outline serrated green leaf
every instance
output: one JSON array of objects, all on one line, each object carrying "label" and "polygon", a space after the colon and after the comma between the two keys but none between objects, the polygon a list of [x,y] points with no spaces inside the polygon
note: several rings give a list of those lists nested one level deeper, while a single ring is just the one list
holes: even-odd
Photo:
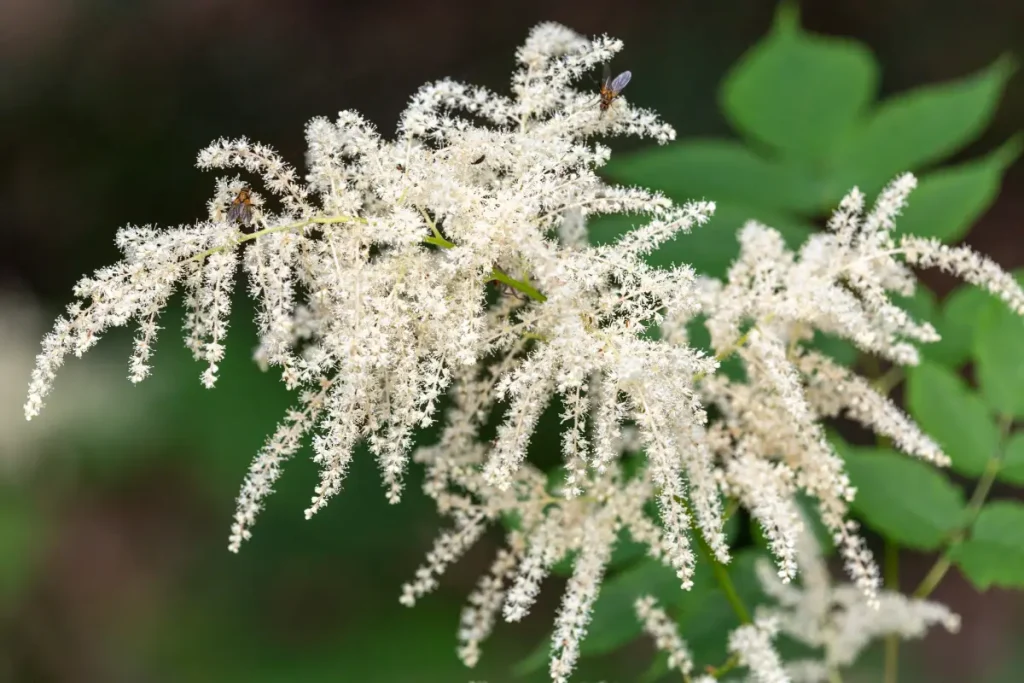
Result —
[{"label": "serrated green leaf", "polygon": [[847,186],[857,185],[870,194],[875,193],[894,176],[902,172],[915,170],[952,154],[977,137],[990,122],[1008,79],[1016,71],[1012,59],[1003,58],[973,75],[959,80],[922,87],[891,97],[878,105],[855,129],[834,161],[837,172]]},{"label": "serrated green leaf", "polygon": [[983,507],[971,531],[970,538],[952,550],[952,557],[963,572],[978,589],[985,590],[992,585],[1015,588],[1024,587],[1024,503],[1005,501],[997,501]]},{"label": "serrated green leaf", "polygon": [[999,414],[1014,417],[1024,416],[1024,330],[1024,319],[1010,311],[1002,302],[991,298],[980,311],[974,338],[973,355],[976,362],[975,369],[982,396],[986,403]]},{"label": "serrated green leaf", "polygon": [[908,547],[929,550],[938,548],[948,534],[957,529],[963,520],[964,508],[962,492],[950,483],[943,473],[930,465],[888,449],[850,448],[845,450],[848,475],[858,491],[852,508],[869,526],[885,536]]},{"label": "serrated green leaf", "polygon": [[813,177],[792,165],[758,156],[751,148],[733,140],[694,139],[661,147],[657,147],[614,159],[605,170],[605,174],[616,182],[638,185],[663,192],[675,201],[682,202],[693,199],[704,199],[783,211],[812,212],[817,208],[815,181]]},{"label": "serrated green leaf", "polygon": [[1024,485],[1024,433],[1016,433],[1011,436],[1004,446],[1003,457],[998,476],[1000,480],[1019,485]]},{"label": "serrated green leaf", "polygon": [[722,85],[721,99],[726,116],[739,131],[788,155],[803,160],[820,160],[830,156],[874,96],[877,80],[877,65],[872,55],[862,44],[844,39],[809,34],[801,29],[795,8],[787,4],[781,7],[773,31],[748,52],[732,70]]},{"label": "serrated green leaf", "polygon": [[954,471],[977,477],[984,471],[987,461],[996,454],[1000,440],[998,428],[984,402],[956,375],[944,367],[935,363],[926,361],[908,370],[907,391],[907,402],[911,414],[925,431],[935,439],[951,459]]},{"label": "serrated green leaf", "polygon": [[982,159],[938,170],[922,177],[917,188],[911,195],[908,205],[896,223],[896,233],[932,237],[950,243],[959,241],[996,198],[1004,171],[1020,154],[1022,147],[1021,137],[1016,137]]}]

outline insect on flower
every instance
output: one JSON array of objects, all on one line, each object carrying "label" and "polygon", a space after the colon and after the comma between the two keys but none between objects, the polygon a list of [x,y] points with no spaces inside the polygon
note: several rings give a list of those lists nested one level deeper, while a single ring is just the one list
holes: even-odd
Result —
[{"label": "insect on flower", "polygon": [[606,63],[603,67],[603,78],[600,90],[600,109],[602,113],[607,110],[631,80],[631,71],[625,71],[621,73],[613,79],[611,75],[610,67]]},{"label": "insect on flower", "polygon": [[238,222],[243,225],[249,225],[252,219],[252,210],[251,191],[248,186],[243,186],[236,197],[232,202],[227,214],[228,221]]}]

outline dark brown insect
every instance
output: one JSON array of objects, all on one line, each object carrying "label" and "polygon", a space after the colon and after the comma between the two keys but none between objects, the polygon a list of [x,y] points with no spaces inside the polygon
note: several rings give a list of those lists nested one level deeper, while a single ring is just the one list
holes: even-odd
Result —
[{"label": "dark brown insect", "polygon": [[247,186],[243,186],[232,202],[228,211],[227,216],[228,220],[244,225],[249,225],[252,220],[252,212],[251,189]]},{"label": "dark brown insect", "polygon": [[603,68],[603,78],[600,90],[600,108],[602,113],[607,110],[631,80],[631,71],[625,71],[621,73],[613,79],[611,76],[610,68],[606,63]]},{"label": "dark brown insect", "polygon": [[471,165],[478,165],[484,161],[486,157],[486,155],[481,155],[481,156],[472,162],[471,161]]}]

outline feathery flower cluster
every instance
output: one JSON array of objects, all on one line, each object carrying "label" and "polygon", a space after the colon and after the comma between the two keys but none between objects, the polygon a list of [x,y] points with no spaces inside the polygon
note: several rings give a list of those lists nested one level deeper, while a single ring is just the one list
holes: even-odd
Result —
[{"label": "feathery flower cluster", "polygon": [[660,607],[652,596],[647,595],[637,599],[634,606],[638,618],[643,625],[644,631],[653,639],[658,650],[664,652],[668,655],[668,668],[677,670],[686,677],[693,671],[692,657],[686,645],[680,636],[676,625]]},{"label": "feathery flower cluster", "polygon": [[[341,490],[356,445],[364,441],[377,460],[389,501],[398,501],[410,457],[426,469],[425,491],[451,521],[400,598],[409,605],[436,587],[439,575],[493,524],[505,522],[508,542],[470,598],[459,627],[459,655],[472,666],[499,615],[512,622],[526,615],[555,562],[572,555],[574,567],[555,622],[551,675],[563,682],[573,670],[611,552],[624,531],[674,571],[686,590],[697,568],[692,543],[698,533],[718,563],[731,559],[723,528],[723,498],[741,504],[764,528],[783,583],[802,569],[797,492],[812,496],[867,604],[877,600],[878,571],[847,512],[855,492],[824,434],[822,420],[841,413],[893,439],[906,453],[940,465],[948,459],[894,404],[806,343],[818,329],[898,364],[917,362],[916,346],[938,336],[888,299],[913,290],[912,265],[941,267],[993,291],[1018,312],[1024,312],[1024,294],[1011,277],[974,252],[911,237],[895,240],[891,228],[915,182],[908,174],[891,183],[869,212],[856,189],[844,200],[826,230],[792,253],[772,228],[751,222],[740,232],[741,252],[724,282],[699,277],[686,265],[657,270],[643,258],[669,240],[709,221],[715,206],[706,200],[678,206],[657,192],[609,185],[595,173],[611,154],[595,137],[626,134],[670,142],[675,131],[619,96],[603,110],[595,93],[572,84],[619,52],[620,42],[606,37],[590,40],[552,23],[535,28],[519,52],[511,97],[445,80],[421,88],[400,118],[396,139],[387,140],[355,112],[308,124],[308,172],[303,178],[273,151],[244,139],[217,141],[198,155],[202,169],[242,169],[260,178],[268,196],[251,192],[252,218],[241,225],[227,209],[244,185],[239,177],[219,178],[206,220],[178,228],[130,227],[117,233],[124,260],[79,281],[74,302],[43,342],[25,408],[27,418],[37,415],[67,354],[84,354],[110,327],[139,326],[129,370],[133,382],[147,377],[162,310],[179,288],[186,302],[185,342],[204,369],[200,380],[210,388],[217,382],[239,264],[255,303],[261,367],[276,367],[297,401],[257,455],[242,485],[228,546],[235,552],[245,541],[285,462],[309,440],[321,474],[306,514],[313,515]],[[527,457],[540,418],[550,404],[561,408],[564,473],[556,484]],[[779,664],[769,656],[772,621],[736,631],[730,645],[762,681],[779,680]],[[612,213],[639,215],[644,223],[611,245],[588,246],[587,217]],[[686,325],[703,315],[713,344],[707,351],[689,345]],[[742,383],[716,374],[720,360],[735,353],[745,365]],[[416,430],[441,421],[439,442],[415,448]],[[661,633],[665,624],[649,608],[648,631]]]},{"label": "feathery flower cluster", "polygon": [[930,626],[941,625],[950,632],[957,632],[960,624],[960,618],[943,605],[929,601],[910,598],[896,592],[885,590],[878,595],[879,606],[870,605],[861,590],[850,584],[833,585],[818,542],[808,530],[798,537],[797,555],[801,570],[800,586],[782,583],[766,563],[756,566],[760,582],[765,592],[776,604],[757,608],[759,617],[774,620],[780,631],[797,641],[822,652],[822,660],[803,660],[786,664],[792,680],[808,683],[823,683],[828,680],[828,671],[851,665],[873,639],[895,634],[904,639],[922,638]]}]

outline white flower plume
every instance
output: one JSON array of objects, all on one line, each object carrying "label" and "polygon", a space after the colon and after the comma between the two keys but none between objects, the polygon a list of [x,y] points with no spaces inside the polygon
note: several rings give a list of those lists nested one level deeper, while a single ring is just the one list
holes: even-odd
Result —
[{"label": "white flower plume", "polygon": [[[557,682],[572,673],[615,542],[626,532],[674,571],[683,590],[693,586],[697,543],[707,545],[712,562],[727,563],[732,555],[723,531],[724,499],[743,506],[763,528],[783,584],[805,569],[796,494],[808,494],[842,550],[849,573],[869,606],[878,602],[878,571],[847,510],[855,492],[824,434],[823,420],[843,414],[888,437],[910,455],[942,466],[949,459],[911,420],[863,380],[809,348],[814,330],[828,332],[898,365],[917,362],[917,344],[937,340],[934,328],[914,320],[889,298],[914,288],[913,266],[938,266],[994,292],[1018,313],[1024,313],[1024,291],[993,263],[965,248],[893,234],[894,223],[916,181],[908,174],[895,179],[868,213],[857,189],[844,198],[828,227],[793,253],[773,228],[751,222],[740,233],[741,252],[723,282],[700,277],[686,264],[663,270],[646,265],[645,255],[710,220],[716,205],[701,199],[679,206],[655,191],[610,185],[595,173],[611,155],[598,136],[632,135],[670,142],[674,130],[620,95],[605,110],[594,88],[573,86],[621,50],[619,41],[606,37],[590,40],[556,24],[542,24],[520,48],[510,96],[445,80],[420,88],[400,118],[396,139],[386,139],[355,112],[308,123],[307,171],[303,177],[273,150],[245,139],[216,141],[198,155],[202,169],[238,169],[254,177],[244,226],[228,210],[246,184],[237,176],[218,179],[206,219],[179,228],[129,227],[117,233],[124,260],[78,282],[75,301],[43,341],[24,410],[27,418],[37,415],[66,356],[84,354],[111,327],[132,324],[139,327],[129,369],[133,382],[148,376],[162,311],[178,290],[186,303],[184,334],[208,388],[217,383],[237,280],[242,277],[254,302],[261,343],[254,357],[263,368],[277,367],[296,401],[254,460],[239,492],[228,548],[238,552],[287,460],[309,441],[321,474],[305,514],[313,515],[342,489],[355,446],[364,441],[377,460],[388,500],[398,501],[410,458],[427,469],[425,490],[450,522],[400,597],[408,605],[435,588],[440,575],[500,519],[508,523],[507,543],[473,593],[459,627],[459,655],[472,666],[499,616],[513,622],[528,614],[551,567],[570,554],[575,564],[556,620],[550,671]],[[730,646],[760,680],[784,680],[769,643],[775,621],[736,631]],[[539,420],[549,406],[560,407],[563,472],[556,484],[529,459]],[[610,213],[637,215],[642,224],[611,245],[587,245],[587,218]],[[648,604],[641,616],[681,669],[687,666],[683,649]],[[685,328],[703,314],[713,348],[694,349]],[[720,361],[735,354],[745,367],[743,382],[716,374]],[[439,443],[416,447],[417,430],[441,423]]]}]

